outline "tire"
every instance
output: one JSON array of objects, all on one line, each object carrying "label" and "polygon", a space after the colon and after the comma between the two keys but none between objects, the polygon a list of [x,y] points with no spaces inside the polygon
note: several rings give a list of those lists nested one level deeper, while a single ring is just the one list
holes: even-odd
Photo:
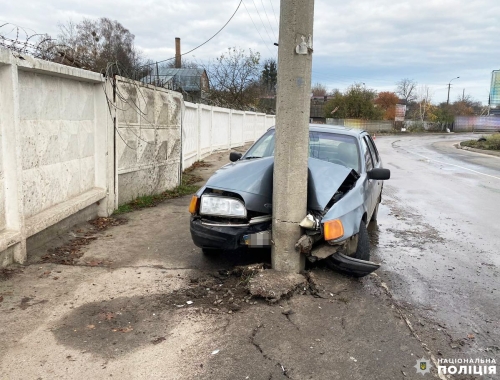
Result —
[{"label": "tire", "polygon": [[219,251],[218,249],[208,248],[202,248],[202,253],[207,256],[213,256]]},{"label": "tire", "polygon": [[356,251],[354,257],[357,259],[368,261],[370,260],[370,244],[369,237],[366,225],[363,220],[361,222],[358,237],[358,243]]},{"label": "tire", "polygon": [[376,206],[371,217],[370,222],[376,222],[378,219],[378,213],[380,202],[381,201],[379,201]]}]

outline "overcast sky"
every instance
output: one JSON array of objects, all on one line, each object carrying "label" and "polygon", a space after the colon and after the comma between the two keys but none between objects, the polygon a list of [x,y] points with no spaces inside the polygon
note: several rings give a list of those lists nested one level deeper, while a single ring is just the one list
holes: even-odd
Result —
[{"label": "overcast sky", "polygon": [[[399,0],[315,0],[313,81],[325,84],[328,89],[344,89],[356,81],[379,91],[394,90],[396,82],[406,77],[431,88],[434,102],[446,101],[448,83],[453,77],[461,76],[452,82],[450,100],[455,101],[463,92],[487,105],[492,70],[500,68],[500,0],[423,0],[415,1]],[[53,0],[0,0],[0,21],[13,23],[40,33],[58,34],[58,24],[69,21],[78,22],[84,18],[106,17],[117,20],[134,34],[137,47],[141,49],[146,57],[155,60],[170,58],[174,53],[174,37],[181,37],[184,52],[200,44],[212,35],[227,21],[238,5],[239,0],[146,0],[140,1],[122,0],[118,1],[102,0],[71,1]],[[225,29],[209,43],[187,56],[189,60],[205,63],[232,45],[260,52],[263,59],[277,56],[277,49],[273,44],[277,40],[280,0],[244,0],[237,14]]]}]

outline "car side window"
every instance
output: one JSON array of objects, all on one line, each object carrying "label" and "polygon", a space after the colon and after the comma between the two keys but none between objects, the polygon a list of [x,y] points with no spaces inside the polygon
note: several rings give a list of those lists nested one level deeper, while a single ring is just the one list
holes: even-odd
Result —
[{"label": "car side window", "polygon": [[369,148],[365,139],[366,138],[362,138],[363,143],[361,144],[365,161],[366,170],[367,172],[372,169],[373,169],[374,166],[372,156],[370,152]]},{"label": "car side window", "polygon": [[368,147],[369,150],[372,157],[373,163],[375,167],[379,160],[376,154],[372,144],[368,136],[365,136],[364,138]]},{"label": "car side window", "polygon": [[375,143],[371,137],[372,136],[367,135],[366,137],[368,140],[370,147],[371,147],[373,152],[374,152],[374,157],[377,163],[381,160],[380,159],[378,151],[376,147]]}]

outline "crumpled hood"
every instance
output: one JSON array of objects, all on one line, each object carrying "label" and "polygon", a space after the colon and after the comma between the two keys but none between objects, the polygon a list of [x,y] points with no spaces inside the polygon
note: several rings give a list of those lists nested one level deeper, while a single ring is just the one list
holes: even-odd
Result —
[{"label": "crumpled hood", "polygon": [[[206,184],[198,193],[200,195],[204,192],[205,188],[209,188],[234,192],[240,194],[244,200],[248,210],[256,211],[271,214],[272,209],[273,176],[274,156],[257,159],[241,160],[228,164],[216,171]],[[308,158],[308,165],[308,209],[323,211],[330,200],[352,170],[341,165],[336,164],[312,158]]]}]

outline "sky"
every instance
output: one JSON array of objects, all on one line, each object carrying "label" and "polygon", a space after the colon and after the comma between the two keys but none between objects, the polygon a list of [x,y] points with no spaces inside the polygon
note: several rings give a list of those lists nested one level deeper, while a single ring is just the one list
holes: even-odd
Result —
[{"label": "sky", "polygon": [[[420,86],[429,86],[434,104],[446,101],[449,81],[460,76],[451,82],[450,101],[454,101],[464,93],[487,105],[492,71],[500,69],[500,0],[421,0],[417,1],[399,0],[315,0],[313,71],[312,82],[324,84],[329,90],[338,89],[343,90],[354,83],[364,83],[365,87],[380,91],[394,91],[397,82],[404,78],[414,79]],[[71,1],[55,0],[0,0],[0,24],[6,22],[23,27],[28,32],[47,33],[54,37],[58,35],[59,25],[71,21],[78,23],[84,18],[94,19],[104,17],[118,21],[135,35],[135,42],[146,58],[158,61],[172,57],[175,53],[174,42],[176,36],[181,38],[182,51],[186,52],[204,42],[226,23],[238,6],[240,0],[146,0],[140,1],[122,0],[118,1],[102,0]],[[273,45],[278,39],[280,0],[244,0],[235,16],[223,31],[207,44],[184,57],[191,61],[206,64],[232,46],[260,52],[262,60],[277,57],[277,47]],[[6,33],[5,26],[0,32]]]}]

